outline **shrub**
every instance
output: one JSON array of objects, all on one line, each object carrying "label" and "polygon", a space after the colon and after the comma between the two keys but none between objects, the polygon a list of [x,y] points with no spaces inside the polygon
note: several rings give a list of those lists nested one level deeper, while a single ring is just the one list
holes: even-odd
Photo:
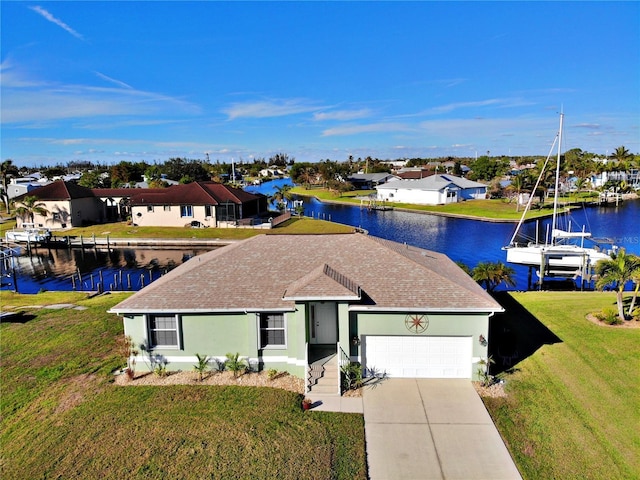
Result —
[{"label": "shrub", "polygon": [[611,308],[607,308],[599,312],[594,315],[597,319],[609,325],[617,325],[622,323],[615,309]]},{"label": "shrub", "polygon": [[362,365],[358,362],[349,362],[341,367],[341,376],[342,386],[344,390],[353,390],[361,387],[363,384]]},{"label": "shrub", "polygon": [[275,369],[270,369],[267,371],[267,375],[269,380],[273,380],[278,377],[279,372]]},{"label": "shrub", "polygon": [[203,380],[204,373],[208,370],[209,366],[209,357],[205,355],[201,355],[197,353],[194,355],[196,355],[198,362],[194,367],[194,369],[198,374],[198,378],[200,382]]},{"label": "shrub", "polygon": [[158,363],[155,367],[154,372],[158,377],[164,377],[168,375],[166,364],[165,362],[160,362],[162,363]]},{"label": "shrub", "polygon": [[226,357],[227,359],[224,364],[226,369],[234,373],[234,379],[240,374],[245,372],[249,369],[249,365],[245,359],[240,358],[239,353],[232,354],[227,352]]}]

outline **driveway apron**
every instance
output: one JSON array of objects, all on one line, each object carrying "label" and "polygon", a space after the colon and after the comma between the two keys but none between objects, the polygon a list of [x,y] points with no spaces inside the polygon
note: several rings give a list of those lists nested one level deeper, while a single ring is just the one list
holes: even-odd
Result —
[{"label": "driveway apron", "polygon": [[373,388],[365,390],[363,399],[367,456],[369,475],[372,480],[428,479],[493,480],[522,479],[511,457],[480,398],[469,380],[429,379],[387,379]]}]

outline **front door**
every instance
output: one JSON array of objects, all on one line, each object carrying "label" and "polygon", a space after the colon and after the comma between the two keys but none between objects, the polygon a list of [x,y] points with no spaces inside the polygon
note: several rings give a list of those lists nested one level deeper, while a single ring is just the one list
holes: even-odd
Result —
[{"label": "front door", "polygon": [[337,341],[337,307],[335,303],[331,302],[315,302],[310,304],[309,321],[310,344],[335,344]]}]

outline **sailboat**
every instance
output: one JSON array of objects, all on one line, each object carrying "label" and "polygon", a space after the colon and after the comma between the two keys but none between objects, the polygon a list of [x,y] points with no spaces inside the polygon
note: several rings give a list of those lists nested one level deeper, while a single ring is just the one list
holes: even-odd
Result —
[{"label": "sailboat", "polygon": [[538,276],[542,279],[546,277],[578,277],[587,278],[592,274],[595,264],[601,259],[610,259],[611,253],[615,252],[616,246],[606,249],[596,245],[589,247],[585,247],[585,240],[590,238],[592,234],[583,227],[581,231],[571,231],[571,223],[565,231],[558,226],[560,217],[558,201],[559,194],[560,162],[564,114],[560,113],[560,127],[533,191],[537,190],[545,170],[551,158],[554,147],[558,144],[555,177],[555,184],[551,236],[545,235],[544,243],[540,243],[537,237],[531,242],[523,244],[516,242],[527,213],[531,206],[534,197],[531,195],[508,246],[502,247],[506,252],[507,262],[537,268]]}]

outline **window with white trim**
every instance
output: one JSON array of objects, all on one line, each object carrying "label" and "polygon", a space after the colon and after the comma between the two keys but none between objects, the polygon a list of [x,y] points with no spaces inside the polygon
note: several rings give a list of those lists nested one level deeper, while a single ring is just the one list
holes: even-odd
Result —
[{"label": "window with white trim", "polygon": [[261,313],[259,317],[259,324],[260,348],[273,348],[286,347],[286,323],[284,313]]},{"label": "window with white trim", "polygon": [[179,348],[179,342],[178,319],[177,315],[149,315],[148,319],[149,341],[150,347],[155,348],[161,348],[165,347],[172,348]]},{"label": "window with white trim", "polygon": [[183,205],[180,207],[181,217],[193,217],[193,210],[192,205]]}]

